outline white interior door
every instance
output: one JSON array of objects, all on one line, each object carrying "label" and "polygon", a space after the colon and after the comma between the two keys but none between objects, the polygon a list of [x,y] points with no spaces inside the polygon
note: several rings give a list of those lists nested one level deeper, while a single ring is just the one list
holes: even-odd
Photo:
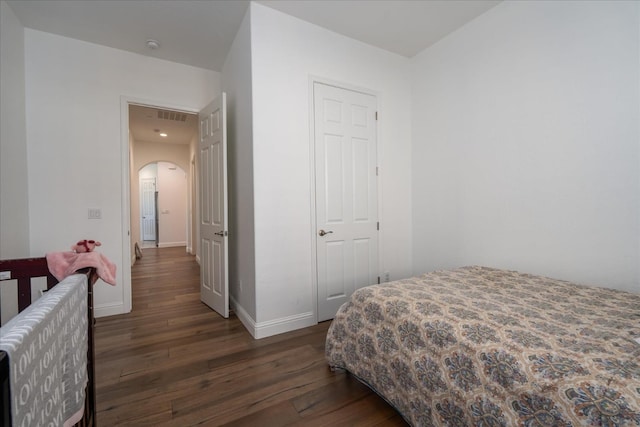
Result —
[{"label": "white interior door", "polygon": [[378,282],[378,234],[377,187],[376,100],[374,96],[354,91],[314,82],[315,175],[316,189],[316,242],[318,297],[318,321],[332,319],[338,309],[356,289]]},{"label": "white interior door", "polygon": [[156,215],[155,202],[156,180],[155,178],[142,178],[140,182],[141,188],[141,203],[142,241],[156,241]]},{"label": "white interior door", "polygon": [[201,272],[200,276],[201,286],[201,300],[206,304],[225,318],[229,315],[228,283],[227,200],[227,163],[226,130],[226,95],[223,93],[199,113],[200,133],[199,144],[200,212],[200,244]]}]

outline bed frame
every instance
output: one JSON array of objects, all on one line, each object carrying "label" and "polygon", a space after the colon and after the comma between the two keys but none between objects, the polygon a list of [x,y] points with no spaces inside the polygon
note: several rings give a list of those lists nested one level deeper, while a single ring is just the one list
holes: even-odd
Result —
[{"label": "bed frame", "polygon": [[[10,272],[10,278],[1,280],[8,280],[17,281],[18,293],[18,312],[22,311],[31,304],[31,278],[46,277],[47,285],[47,290],[55,286],[59,281],[50,274],[45,257],[41,258],[31,258],[7,260],[0,260],[0,272]],[[75,426],[82,427],[96,426],[95,384],[94,318],[93,307],[93,285],[98,278],[95,268],[86,268],[77,272],[86,275],[88,280],[88,293],[87,297],[88,307],[88,334],[87,373],[88,380],[85,398],[85,409],[83,417]],[[0,425],[7,426],[11,425],[9,378],[9,364],[8,357],[4,351],[0,351],[0,400],[2,411],[0,418]],[[0,285],[4,284],[0,280]]]}]

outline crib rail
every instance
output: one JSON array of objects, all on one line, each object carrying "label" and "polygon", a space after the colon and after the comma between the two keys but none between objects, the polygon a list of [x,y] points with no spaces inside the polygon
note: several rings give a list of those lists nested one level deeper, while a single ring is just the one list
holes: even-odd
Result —
[{"label": "crib rail", "polygon": [[[3,274],[0,285],[6,280],[16,280],[18,289],[18,311],[21,312],[31,304],[31,278],[46,277],[48,290],[53,287],[59,282],[50,274],[45,257],[40,258],[31,258],[8,260],[0,260],[0,270]],[[87,295],[88,309],[88,339],[87,372],[88,380],[85,398],[85,409],[84,416],[75,426],[82,427],[96,426],[95,413],[96,409],[95,400],[95,369],[94,362],[95,358],[94,343],[93,285],[98,278],[96,271],[92,268],[86,268],[77,272],[87,276],[89,286]],[[0,402],[2,406],[0,417],[3,426],[11,426],[11,402],[9,386],[9,366],[8,357],[4,351],[0,351]]]},{"label": "crib rail", "polygon": [[26,259],[4,260],[0,260],[0,272],[7,272],[11,276],[2,280],[16,280],[18,288],[18,312],[22,311],[31,304],[31,278],[46,277],[47,281],[47,289],[50,289],[58,283],[57,279],[49,272],[45,258],[24,258]]},{"label": "crib rail", "polygon": [[10,426],[10,411],[3,408],[10,408],[9,387],[9,368],[8,357],[4,351],[0,351],[0,403],[2,408],[2,412],[0,415],[0,425],[5,426]]}]

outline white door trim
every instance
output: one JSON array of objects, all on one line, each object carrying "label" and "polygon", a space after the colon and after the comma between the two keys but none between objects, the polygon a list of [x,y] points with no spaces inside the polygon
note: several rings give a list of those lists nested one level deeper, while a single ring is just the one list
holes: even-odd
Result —
[{"label": "white door trim", "polygon": [[121,217],[122,229],[122,261],[119,267],[122,271],[122,306],[120,311],[117,306],[111,305],[102,309],[99,305],[95,308],[97,317],[131,312],[132,308],[131,266],[135,260],[131,258],[131,239],[130,232],[131,228],[130,219],[130,176],[131,172],[129,130],[129,105],[139,105],[154,108],[158,108],[196,114],[200,111],[198,107],[177,105],[169,101],[152,100],[129,96],[121,95],[120,99],[121,121],[121,183],[122,205]]},{"label": "white door trim", "polygon": [[[313,320],[314,323],[318,323],[318,291],[317,268],[317,239],[316,190],[315,169],[316,165],[315,152],[315,127],[314,104],[314,84],[318,83],[365,94],[376,97],[378,109],[380,112],[380,94],[376,91],[366,88],[310,74],[308,90],[309,96],[309,137],[310,193],[311,229],[310,227],[311,243],[311,273]],[[383,222],[382,207],[381,174],[379,173],[377,182],[378,220],[382,227]],[[378,275],[380,276],[382,269],[382,265],[381,255],[383,252],[383,244],[382,233],[378,233]],[[376,124],[376,139],[377,163],[379,168],[381,163],[380,152],[380,133],[378,130],[379,119]]]}]

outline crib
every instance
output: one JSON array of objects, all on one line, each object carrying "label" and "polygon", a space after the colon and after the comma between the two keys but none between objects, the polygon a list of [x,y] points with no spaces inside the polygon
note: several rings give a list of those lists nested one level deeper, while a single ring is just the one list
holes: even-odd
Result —
[{"label": "crib", "polygon": [[[17,281],[18,299],[18,312],[21,312],[31,304],[31,296],[32,278],[46,277],[47,290],[52,289],[59,281],[50,274],[45,257],[40,258],[32,258],[8,260],[0,260],[0,272],[10,272],[10,278],[1,277],[0,285],[5,284],[4,280]],[[77,272],[86,275],[88,284],[87,301],[88,330],[87,335],[87,382],[83,416],[75,426],[96,426],[95,413],[96,409],[95,398],[94,333],[93,293],[92,288],[98,277],[95,268],[86,268]],[[11,426],[11,399],[9,387],[10,371],[10,366],[7,354],[0,350],[0,401],[1,405],[0,426]]]}]

